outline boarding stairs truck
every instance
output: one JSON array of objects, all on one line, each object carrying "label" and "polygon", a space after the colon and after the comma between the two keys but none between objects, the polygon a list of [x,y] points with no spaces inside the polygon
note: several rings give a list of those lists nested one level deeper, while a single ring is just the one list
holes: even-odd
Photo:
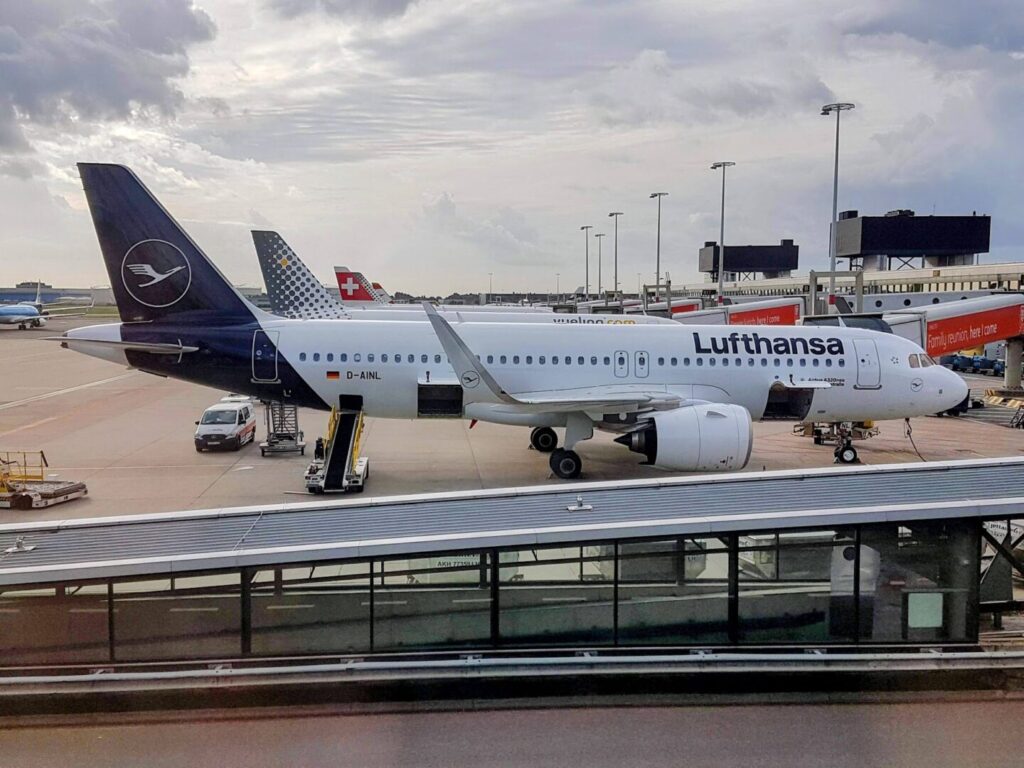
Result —
[{"label": "boarding stairs truck", "polygon": [[43,451],[2,451],[0,455],[0,508],[22,510],[45,508],[87,495],[86,485],[81,482],[46,478],[46,469],[50,466]]},{"label": "boarding stairs truck", "polygon": [[369,459],[360,455],[362,433],[364,422],[362,409],[335,408],[331,412],[326,435],[318,440],[313,461],[306,470],[305,479],[307,491],[316,494],[345,492],[362,493],[369,474]]}]

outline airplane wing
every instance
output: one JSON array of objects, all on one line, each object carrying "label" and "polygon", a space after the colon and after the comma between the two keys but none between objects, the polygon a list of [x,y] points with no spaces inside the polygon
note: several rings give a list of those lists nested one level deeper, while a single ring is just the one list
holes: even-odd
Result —
[{"label": "airplane wing", "polygon": [[450,325],[429,302],[424,302],[423,307],[464,389],[473,390],[482,384],[498,401],[521,410],[540,412],[562,412],[624,410],[629,411],[645,408],[664,410],[681,406],[690,402],[669,391],[616,386],[514,393],[510,393],[502,388],[487,369]]}]

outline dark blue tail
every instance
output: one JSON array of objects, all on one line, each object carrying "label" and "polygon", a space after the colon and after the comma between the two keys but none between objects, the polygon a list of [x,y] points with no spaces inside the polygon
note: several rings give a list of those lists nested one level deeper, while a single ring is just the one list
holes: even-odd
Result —
[{"label": "dark blue tail", "polygon": [[253,310],[130,169],[120,165],[80,163],[78,167],[116,302],[122,321],[167,321],[223,324],[252,322]]}]

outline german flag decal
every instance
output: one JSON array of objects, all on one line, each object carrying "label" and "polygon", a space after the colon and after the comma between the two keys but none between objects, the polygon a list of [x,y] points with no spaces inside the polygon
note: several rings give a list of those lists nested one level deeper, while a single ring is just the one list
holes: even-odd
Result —
[{"label": "german flag decal", "polygon": [[326,378],[329,380],[336,380],[340,378],[340,374],[339,371],[326,371]]}]

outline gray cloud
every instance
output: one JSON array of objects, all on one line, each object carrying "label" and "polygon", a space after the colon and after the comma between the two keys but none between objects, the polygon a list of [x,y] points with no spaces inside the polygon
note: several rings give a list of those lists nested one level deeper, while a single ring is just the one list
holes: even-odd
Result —
[{"label": "gray cloud", "polygon": [[330,15],[346,18],[361,18],[378,19],[402,16],[417,0],[269,0],[270,6],[279,13],[289,18],[320,11]]},{"label": "gray cloud", "polygon": [[1019,51],[1024,49],[1024,16],[1019,0],[974,0],[970,3],[959,0],[901,0],[901,2],[886,2],[876,17],[855,24],[848,31],[856,34],[871,35],[899,34],[924,42],[934,42],[955,48],[973,46],[1002,51]]},{"label": "gray cloud", "polygon": [[189,73],[188,46],[214,38],[216,28],[208,15],[187,0],[152,0],[144,3],[133,0],[0,0],[0,141],[0,149],[25,152],[32,149],[21,127],[25,123],[50,126],[85,120],[126,119],[139,110],[154,110],[163,116],[176,113],[184,97],[173,81]]}]

